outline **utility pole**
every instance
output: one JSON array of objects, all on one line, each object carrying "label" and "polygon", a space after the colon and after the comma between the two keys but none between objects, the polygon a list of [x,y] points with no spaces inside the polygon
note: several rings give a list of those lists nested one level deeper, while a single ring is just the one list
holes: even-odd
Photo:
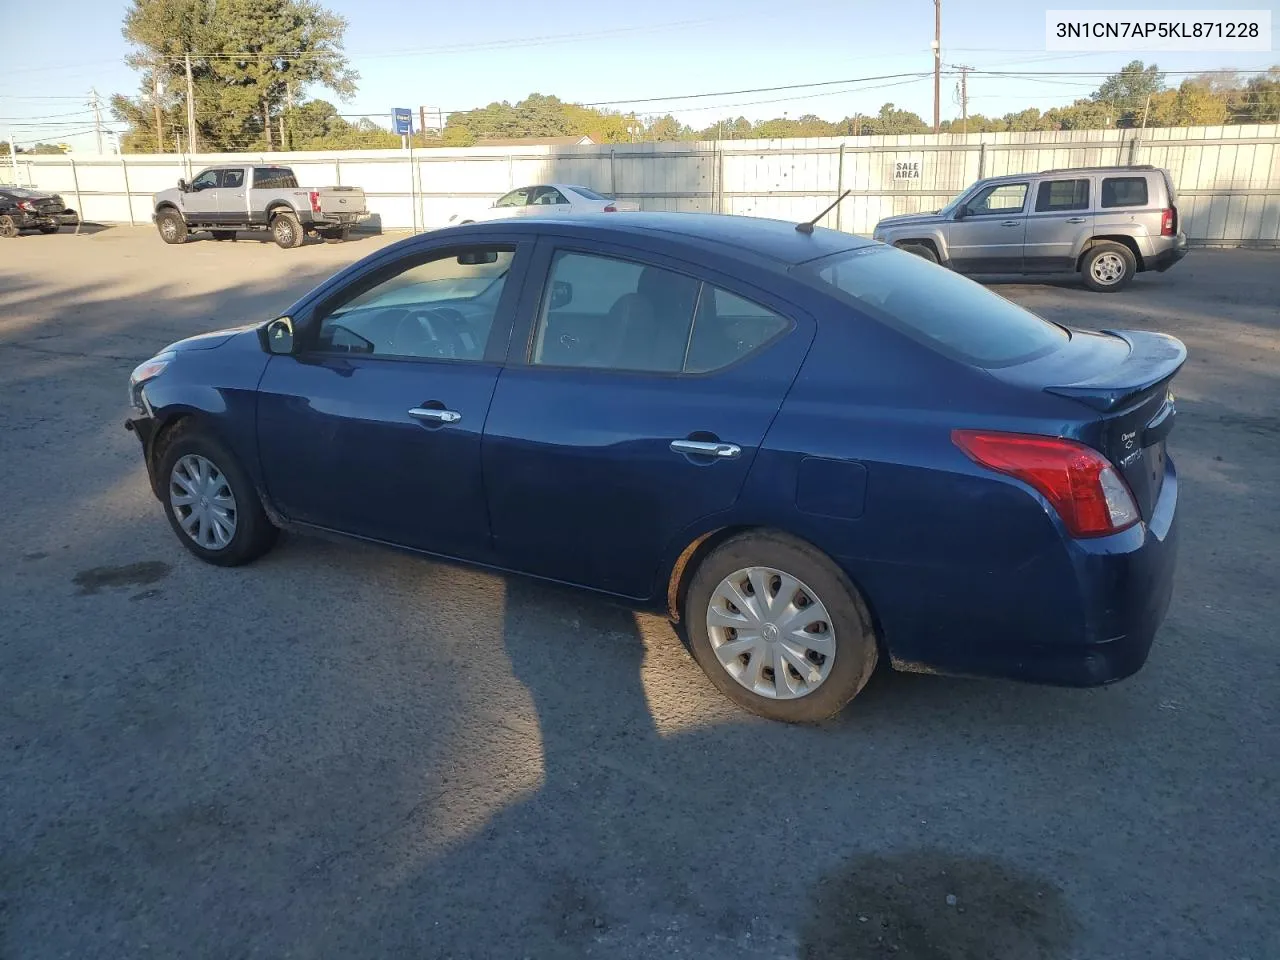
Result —
[{"label": "utility pole", "polygon": [[286,80],[286,109],[282,113],[279,119],[279,128],[280,146],[282,150],[287,150],[289,147],[286,142],[285,121],[286,114],[291,113],[292,107],[292,84],[291,80]]},{"label": "utility pole", "polygon": [[193,154],[197,152],[197,147],[194,92],[193,77],[190,52],[185,54],[185,66],[187,90],[187,139],[189,152]]},{"label": "utility pole", "polygon": [[941,64],[941,0],[934,0],[935,10],[935,37],[932,45],[934,56],[934,94],[933,131],[936,135],[940,129],[940,86]]},{"label": "utility pole", "polygon": [[440,138],[443,139],[444,128],[443,113],[441,109],[437,108],[437,114],[438,130]]},{"label": "utility pole", "polygon": [[419,110],[419,130],[425,138],[427,128],[426,117],[426,110],[425,106],[420,105]]},{"label": "utility pole", "polygon": [[91,88],[91,93],[92,97],[91,104],[94,114],[94,124],[98,154],[103,154],[102,135],[102,128],[100,108],[100,99],[95,88]]},{"label": "utility pole", "polygon": [[1149,109],[1152,95],[1148,94],[1145,104],[1141,126],[1141,129],[1144,130],[1148,119]]},{"label": "utility pole", "polygon": [[962,132],[967,135],[967,121],[968,115],[967,104],[968,100],[967,85],[967,74],[972,68],[967,66],[957,65],[956,68],[960,74],[960,98],[962,114]]},{"label": "utility pole", "polygon": [[9,141],[11,162],[13,173],[13,182],[16,187],[18,183],[18,167],[16,142],[12,130],[9,131]]},{"label": "utility pole", "polygon": [[159,80],[159,64],[153,61],[152,78],[152,100],[154,117],[156,144],[155,153],[164,153],[162,121],[162,110],[160,102],[162,87]]}]

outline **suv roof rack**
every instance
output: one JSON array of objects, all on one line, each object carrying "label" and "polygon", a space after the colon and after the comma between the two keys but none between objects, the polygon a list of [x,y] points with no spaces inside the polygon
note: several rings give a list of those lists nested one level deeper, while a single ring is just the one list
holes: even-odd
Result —
[{"label": "suv roof rack", "polygon": [[1149,164],[1144,164],[1140,165],[1107,165],[1087,167],[1057,168],[1039,171],[1043,174],[1057,174],[1101,170],[1153,170],[1158,169],[1155,165]]}]

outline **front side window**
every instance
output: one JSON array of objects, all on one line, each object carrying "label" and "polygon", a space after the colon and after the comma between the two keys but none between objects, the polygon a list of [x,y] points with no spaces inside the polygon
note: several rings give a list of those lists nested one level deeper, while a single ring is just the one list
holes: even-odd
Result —
[{"label": "front side window", "polygon": [[244,169],[229,169],[222,172],[221,187],[228,188],[237,188],[243,186],[244,178]]},{"label": "front side window", "polygon": [[654,266],[610,257],[563,251],[556,254],[530,357],[533,364],[663,373],[704,373],[720,369],[763,347],[791,325],[789,321],[766,308],[684,274]]},{"label": "front side window", "polygon": [[191,190],[197,191],[214,188],[218,187],[219,175],[219,170],[206,170],[197,176],[191,183]]},{"label": "front side window", "polygon": [[362,287],[328,307],[320,323],[316,345],[320,351],[385,357],[482,361],[515,252],[510,246],[456,250],[408,265],[394,274]]},{"label": "front side window", "polygon": [[531,188],[520,188],[509,193],[498,200],[494,205],[496,207],[520,207],[525,206],[528,202]]},{"label": "front side window", "polygon": [[1149,201],[1146,177],[1111,177],[1102,179],[1101,190],[1101,206],[1105,208],[1135,206],[1146,206]]},{"label": "front side window", "polygon": [[947,356],[981,368],[1004,367],[1045,355],[1062,346],[1070,337],[1066,331],[995,294],[976,282],[913,255],[885,246],[868,246],[836,255],[803,267],[800,272],[864,313]]},{"label": "front side window", "polygon": [[1037,188],[1036,212],[1045,212],[1087,210],[1090,204],[1089,191],[1090,183],[1088,179],[1044,181]]},{"label": "front side window", "polygon": [[969,216],[1008,215],[1020,212],[1024,209],[1028,183],[1013,183],[988,186],[978,193],[966,206]]}]

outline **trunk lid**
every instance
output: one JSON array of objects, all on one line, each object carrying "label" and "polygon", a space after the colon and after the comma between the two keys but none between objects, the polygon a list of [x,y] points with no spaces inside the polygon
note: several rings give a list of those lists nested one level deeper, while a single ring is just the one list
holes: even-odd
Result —
[{"label": "trunk lid", "polygon": [[1184,344],[1172,336],[1141,331],[1104,331],[1096,333],[1072,329],[1069,344],[1049,355],[1014,367],[990,371],[996,378],[1076,401],[1083,407],[1078,438],[1106,455],[1128,483],[1143,517],[1149,521],[1163,486],[1167,438],[1174,424],[1176,409],[1170,384],[1188,356]]},{"label": "trunk lid", "polygon": [[362,188],[351,186],[331,186],[318,189],[321,212],[326,215],[361,214],[366,213],[366,198]]}]

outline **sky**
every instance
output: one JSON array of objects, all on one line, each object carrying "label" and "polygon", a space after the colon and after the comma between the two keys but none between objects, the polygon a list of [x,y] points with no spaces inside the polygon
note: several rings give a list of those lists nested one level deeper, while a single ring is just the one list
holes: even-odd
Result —
[{"label": "sky", "polygon": [[[484,0],[478,3],[425,4],[418,0],[321,0],[325,6],[349,19],[345,50],[361,77],[357,94],[345,104],[320,89],[309,93],[335,101],[343,114],[365,114],[384,124],[392,107],[462,110],[537,92],[645,115],[671,113],[695,128],[735,115],[755,120],[812,113],[827,119],[876,112],[885,101],[932,118],[932,78],[906,79],[892,75],[931,71],[934,10],[932,0],[789,0],[647,0],[643,3],[595,0]],[[120,130],[104,106],[111,93],[135,94],[140,77],[123,63],[129,48],[119,32],[128,0],[0,0],[5,36],[57,38],[57,43],[8,43],[0,78],[0,137],[12,134],[20,146],[40,140],[69,143],[77,153],[95,150],[91,89],[102,97],[105,127]],[[944,65],[965,64],[977,70],[1111,72],[1138,57],[1173,72],[1233,68],[1255,72],[1280,62],[1280,0],[1231,0],[1230,7],[1272,10],[1272,53],[1066,53],[1045,51],[1045,10],[1074,7],[1063,0],[1040,5],[1010,0],[942,0],[942,57]],[[969,80],[970,112],[996,116],[1031,105],[1043,110],[1089,95],[1101,76],[1002,77],[974,75]],[[1125,0],[1109,9],[1205,9],[1208,0]],[[942,119],[960,116],[955,76],[942,77]],[[790,91],[739,94],[732,91],[878,77]]]}]

